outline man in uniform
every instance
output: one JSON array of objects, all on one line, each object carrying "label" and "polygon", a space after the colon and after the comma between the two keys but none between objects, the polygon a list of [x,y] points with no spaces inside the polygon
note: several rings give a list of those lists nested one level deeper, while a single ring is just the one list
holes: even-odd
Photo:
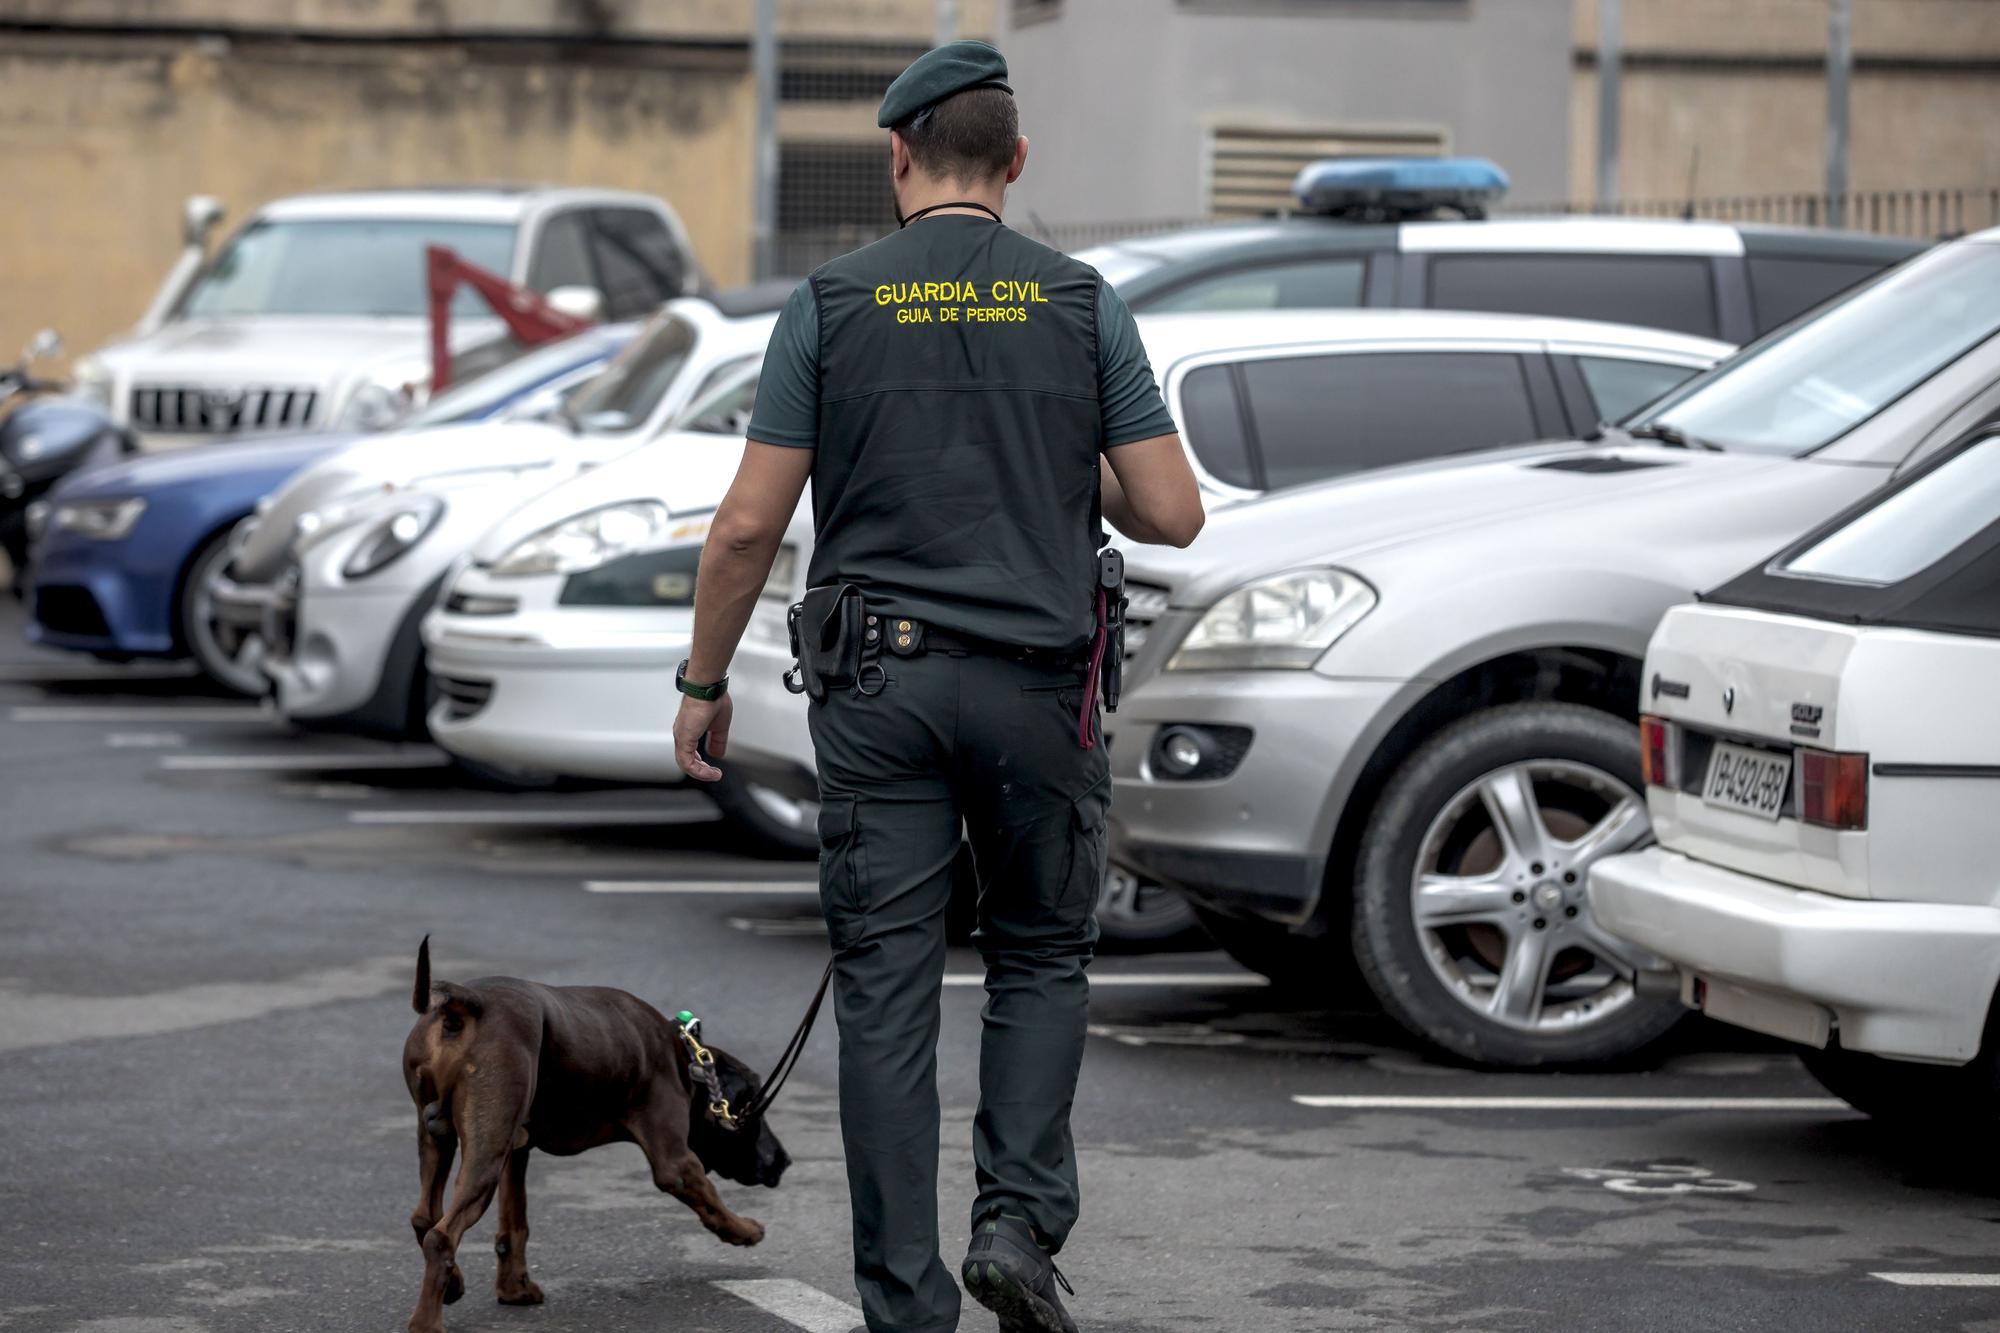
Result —
[{"label": "man in uniform", "polygon": [[1134,540],[1186,546],[1203,523],[1199,492],[1125,306],[1094,270],[1004,227],[999,211],[1028,154],[1000,51],[960,40],[921,56],[888,89],[881,106],[901,230],[818,269],[788,300],[772,336],[739,474],[714,518],[700,569],[693,648],[677,679],[684,696],[674,732],[682,768],[712,782],[727,751],[726,671],[806,481],[812,482],[816,538],[809,583],[857,588],[865,604],[860,677],[810,705],[821,798],[821,897],[835,954],[834,998],[840,1034],[840,1113],[850,1184],[858,1287],[871,1333],[935,1333],[957,1328],[961,1293],[939,1256],[936,1191],[939,1121],[935,1060],[952,861],[968,837],[979,880],[977,943],[986,965],[972,1242],[960,1274],[1008,1330],[1073,1330],[1052,1264],[1079,1213],[1069,1116],[1085,1040],[1087,983],[1111,789],[1088,657],[1098,637],[1100,516]]}]

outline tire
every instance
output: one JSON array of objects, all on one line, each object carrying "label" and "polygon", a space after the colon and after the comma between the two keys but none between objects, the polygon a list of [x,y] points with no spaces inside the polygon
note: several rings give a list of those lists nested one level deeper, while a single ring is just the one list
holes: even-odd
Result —
[{"label": "tire", "polygon": [[1958,1134],[1989,1135],[2000,1121],[2000,1060],[1990,1039],[1977,1059],[1965,1066],[1936,1066],[1897,1060],[1832,1047],[1800,1053],[1805,1068],[1828,1090],[1862,1112],[1889,1125]]},{"label": "tire", "polygon": [[1100,930],[1100,944],[1130,947],[1155,948],[1187,941],[1199,932],[1195,910],[1185,898],[1169,889],[1138,878],[1114,865],[1108,868],[1095,912]]},{"label": "tire", "polygon": [[[1628,1056],[1661,1038],[1683,1015],[1675,1000],[1639,994],[1631,978],[1654,960],[1596,928],[1583,893],[1592,861],[1651,842],[1633,724],[1594,709],[1557,702],[1497,707],[1452,724],[1406,760],[1388,781],[1363,838],[1354,891],[1353,946],[1363,974],[1390,1014],[1421,1040],[1469,1062],[1499,1068],[1589,1065]],[[1421,871],[1425,921],[1418,924]],[[1505,834],[1495,812],[1509,819]]]},{"label": "tire", "polygon": [[782,859],[804,859],[818,855],[818,801],[788,798],[774,789],[730,772],[726,767],[723,778],[706,788],[730,826],[747,837],[752,853]]},{"label": "tire", "polygon": [[176,612],[178,634],[189,655],[210,681],[236,694],[260,698],[265,692],[265,679],[254,661],[246,661],[226,647],[208,607],[207,585],[211,574],[219,571],[229,558],[229,528],[225,528],[201,548],[189,565],[179,591]]}]

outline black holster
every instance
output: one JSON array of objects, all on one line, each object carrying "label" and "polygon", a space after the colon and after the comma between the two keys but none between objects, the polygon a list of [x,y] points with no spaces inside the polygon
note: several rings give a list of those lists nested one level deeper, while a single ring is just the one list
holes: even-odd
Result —
[{"label": "black holster", "polygon": [[867,648],[865,603],[860,588],[845,584],[808,588],[801,602],[789,608],[788,627],[795,665],[784,681],[792,693],[805,693],[815,701],[823,701],[830,690],[848,688],[858,682]]},{"label": "black holster", "polygon": [[1125,611],[1127,602],[1124,592],[1124,558],[1119,550],[1107,547],[1099,553],[1099,590],[1103,599],[1103,629],[1105,636],[1104,652],[1099,665],[1099,694],[1105,713],[1116,713],[1122,692],[1122,666],[1124,658]]}]

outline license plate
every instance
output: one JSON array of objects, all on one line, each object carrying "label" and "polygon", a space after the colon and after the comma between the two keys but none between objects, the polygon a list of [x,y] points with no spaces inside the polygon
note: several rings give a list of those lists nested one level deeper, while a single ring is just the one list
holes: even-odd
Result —
[{"label": "license plate", "polygon": [[1703,800],[1708,804],[1775,821],[1781,815],[1792,768],[1792,756],[1718,741],[1713,748],[1702,791]]}]

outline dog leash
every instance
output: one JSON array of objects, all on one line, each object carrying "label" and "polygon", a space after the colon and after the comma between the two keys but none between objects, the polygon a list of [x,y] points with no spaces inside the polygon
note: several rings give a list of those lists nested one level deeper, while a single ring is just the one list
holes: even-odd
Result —
[{"label": "dog leash", "polygon": [[700,1040],[701,1020],[686,1009],[675,1015],[681,1039],[688,1053],[691,1073],[708,1091],[711,1113],[721,1127],[733,1129],[764,1114],[769,1108],[800,1059],[826,995],[834,970],[834,962],[830,959],[804,1016],[759,1093],[741,1110],[733,1110],[721,1091],[713,1054]]},{"label": "dog leash", "polygon": [[752,1119],[765,1113],[775,1101],[779,1092],[800,1059],[826,995],[834,972],[834,961],[829,959],[820,981],[799,1025],[785,1051],[774,1065],[770,1076],[759,1093],[741,1114],[742,1119]]}]

